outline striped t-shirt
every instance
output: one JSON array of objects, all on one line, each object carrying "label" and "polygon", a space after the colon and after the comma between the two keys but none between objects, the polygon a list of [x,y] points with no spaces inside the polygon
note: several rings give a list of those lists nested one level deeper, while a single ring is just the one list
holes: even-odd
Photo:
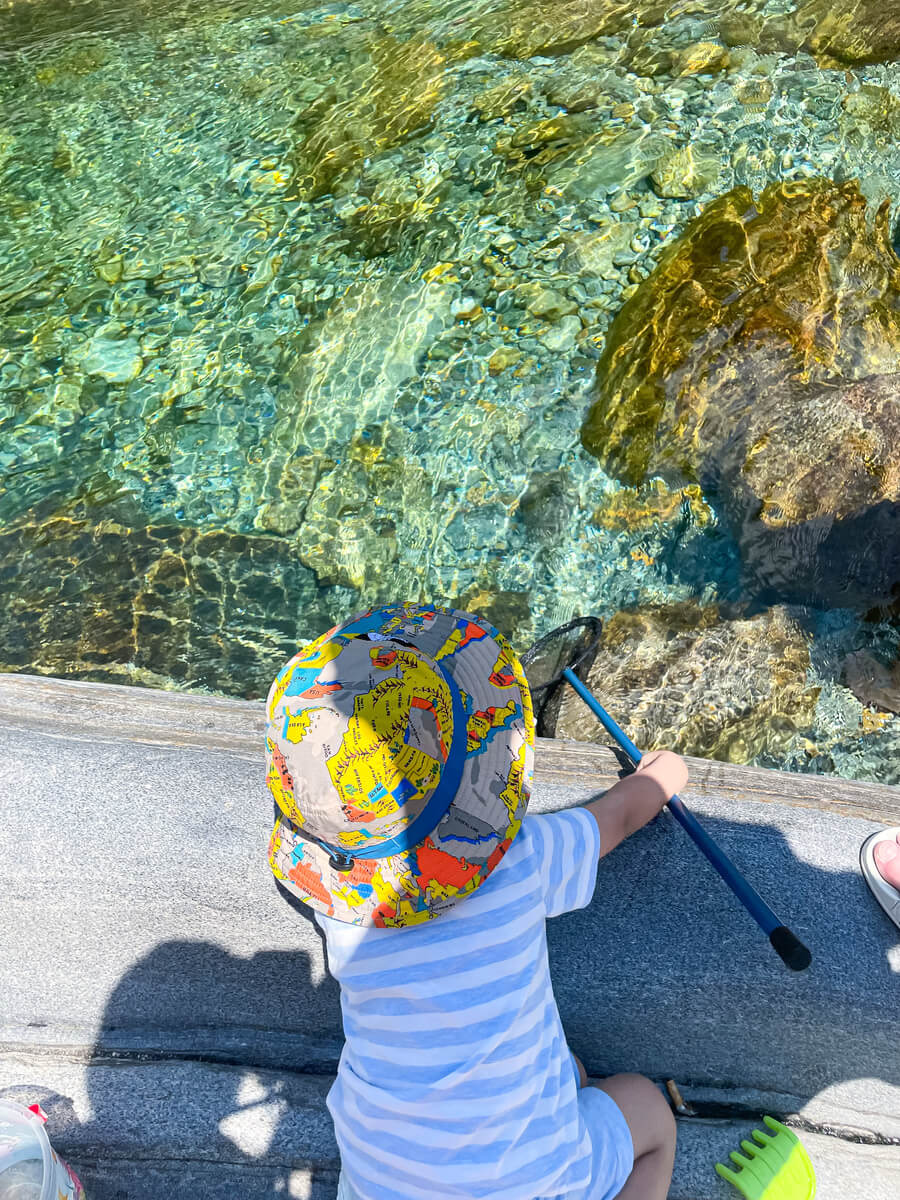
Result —
[{"label": "striped t-shirt", "polygon": [[316,914],[326,936],[329,968],[340,984],[345,1041],[336,1080],[327,1097],[346,1179],[363,1200],[527,1200],[564,1195],[588,1186],[592,1145],[579,1111],[573,1067],[551,985],[544,919],[588,905],[594,891],[600,848],[599,828],[591,812],[577,808],[553,814],[526,816],[516,839],[484,885],[438,918],[416,926],[392,930],[356,926]]}]

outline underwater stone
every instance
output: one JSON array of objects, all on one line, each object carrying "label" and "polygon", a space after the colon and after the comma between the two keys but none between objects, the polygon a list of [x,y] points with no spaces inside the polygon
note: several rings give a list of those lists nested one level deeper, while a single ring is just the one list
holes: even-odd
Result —
[{"label": "underwater stone", "polygon": [[614,532],[651,530],[675,519],[681,514],[692,524],[701,527],[709,525],[715,518],[697,485],[688,485],[680,489],[671,490],[658,478],[638,489],[626,488],[606,493],[590,519],[593,525]]},{"label": "underwater stone", "polygon": [[873,146],[886,150],[895,142],[900,134],[900,100],[887,88],[864,83],[858,91],[845,95],[842,102],[843,113],[840,124],[844,139],[862,149],[869,149]]},{"label": "underwater stone", "polygon": [[34,74],[36,81],[41,85],[47,87],[76,80],[82,76],[94,73],[109,63],[111,55],[110,47],[104,42],[94,39],[80,38],[64,44],[50,56],[44,58],[41,66],[37,67]]},{"label": "underwater stone", "polygon": [[253,697],[265,696],[274,672],[295,649],[296,636],[327,627],[327,619],[319,614],[315,576],[299,563],[289,544],[280,538],[238,535],[222,530],[202,530],[177,524],[151,525],[133,503],[97,504],[88,497],[56,511],[28,513],[0,533],[0,561],[14,564],[14,586],[0,610],[0,669],[110,682],[139,682],[156,686],[189,685]]},{"label": "underwater stone", "polygon": [[486,619],[511,640],[522,640],[531,629],[532,617],[529,592],[498,590],[487,584],[473,584],[459,597],[451,601],[453,607]]},{"label": "underwater stone", "polygon": [[559,539],[571,528],[573,517],[578,508],[578,496],[571,479],[563,470],[535,474],[530,481],[528,487],[519,500],[515,512],[515,520],[525,526],[531,536],[543,539]]},{"label": "underwater stone", "polygon": [[543,85],[548,103],[565,109],[571,114],[598,108],[608,108],[618,103],[635,101],[636,83],[612,69],[619,57],[618,52],[605,50],[596,43],[588,43],[561,61],[558,69]]},{"label": "underwater stone", "polygon": [[569,159],[572,154],[583,155],[584,147],[598,140],[595,122],[590,114],[579,113],[575,114],[562,113],[519,128],[514,133],[499,138],[494,151],[507,159],[512,170],[521,171],[527,187],[533,192],[542,188],[548,180],[552,164]]},{"label": "underwater stone", "polygon": [[637,199],[626,192],[623,192],[615,196],[610,202],[609,206],[612,212],[617,213],[628,211],[637,206]]},{"label": "underwater stone", "polygon": [[598,197],[628,189],[649,175],[662,155],[670,148],[671,143],[664,135],[640,129],[635,130],[623,129],[602,132],[555,164],[546,172],[545,185],[547,192],[573,202],[594,200]]},{"label": "underwater stone", "polygon": [[865,650],[848,654],[844,660],[842,674],[847,686],[864,705],[872,706],[894,714],[900,714],[900,660],[895,661],[889,668]]},{"label": "underwater stone", "polygon": [[524,299],[527,310],[534,315],[541,317],[549,321],[554,321],[563,316],[571,314],[577,311],[577,305],[559,292],[553,289],[542,288],[538,285],[526,285],[517,289],[517,298]]},{"label": "underwater stone", "polygon": [[789,29],[798,29],[803,36],[803,48],[812,52],[820,61],[832,59],[842,63],[856,64],[890,62],[900,57],[900,12],[895,4],[877,0],[801,0],[794,13],[786,19]]},{"label": "underwater stone", "polygon": [[492,376],[499,374],[508,367],[518,362],[522,356],[522,352],[514,346],[499,346],[491,355],[488,361],[489,371]]},{"label": "underwater stone", "polygon": [[475,320],[482,315],[483,311],[477,299],[469,295],[463,295],[452,302],[450,308],[451,316],[456,320],[465,320],[470,321]]},{"label": "underwater stone", "polygon": [[716,31],[719,38],[728,46],[733,48],[744,47],[756,47],[760,45],[763,23],[761,16],[750,12],[727,12],[720,14],[716,22]]},{"label": "underwater stone", "polygon": [[582,0],[510,0],[503,5],[486,12],[476,11],[472,17],[460,20],[458,37],[473,40],[480,51],[520,59],[564,55],[601,37],[622,32],[635,26],[658,24],[664,20],[669,0],[592,0],[587,4]]},{"label": "underwater stone", "polygon": [[629,249],[633,238],[641,226],[635,221],[617,221],[595,232],[574,231],[566,237],[569,264],[572,272],[582,278],[586,275],[607,279],[617,278],[617,273],[614,267],[614,260]]},{"label": "underwater stone", "polygon": [[[799,616],[784,607],[774,608],[747,620],[724,620],[717,607],[687,603],[620,611],[605,624],[599,649],[589,671],[587,683],[630,737],[644,752],[664,747],[686,755],[743,763],[762,753],[778,754],[813,717],[819,692],[807,682],[810,650]],[[603,742],[608,736],[579,699],[566,688],[553,736]]]},{"label": "underwater stone", "polygon": [[721,170],[720,156],[714,150],[698,147],[692,143],[674,150],[660,159],[650,176],[653,188],[660,197],[682,199],[692,198],[714,188]]},{"label": "underwater stone", "polygon": [[117,341],[98,335],[92,339],[77,357],[80,367],[89,374],[96,375],[110,383],[127,383],[137,378],[144,364],[137,339],[127,338]]},{"label": "underwater stone", "polygon": [[717,36],[729,47],[750,46],[760,54],[781,53],[796,55],[799,50],[813,55],[821,67],[827,69],[846,64],[887,63],[900,59],[900,14],[896,5],[879,0],[796,0],[789,12],[764,14],[761,10],[767,6],[754,0],[755,11],[709,13],[715,19]]},{"label": "underwater stone", "polygon": [[292,533],[302,524],[307,506],[320,477],[336,465],[326,455],[298,454],[291,457],[282,465],[278,474],[276,461],[269,465],[269,482],[263,491],[263,497],[274,497],[261,506],[254,523],[258,529],[284,535]]},{"label": "underwater stone", "polygon": [[736,88],[736,98],[742,106],[753,111],[761,111],[765,109],[773,95],[773,85],[770,79],[753,76],[739,83]]},{"label": "underwater stone", "polygon": [[392,409],[399,386],[417,374],[419,357],[451,324],[451,288],[440,280],[432,282],[385,273],[351,284],[310,332],[308,346],[289,370],[292,398],[279,406],[274,439],[292,454],[310,438],[302,427],[305,421],[313,428],[327,428],[333,413],[343,413],[353,424],[384,420]]},{"label": "underwater stone", "polygon": [[297,130],[301,140],[294,154],[293,181],[304,198],[312,199],[331,192],[337,183],[363,162],[429,129],[435,108],[448,86],[448,54],[420,35],[403,42],[388,36],[368,38],[368,57],[343,77],[341,84],[329,87],[298,117]]},{"label": "underwater stone", "polygon": [[678,73],[683,75],[710,74],[726,70],[730,63],[730,56],[727,48],[719,43],[711,42],[698,42],[682,51],[676,59]]},{"label": "underwater stone", "polygon": [[546,348],[554,352],[564,352],[573,348],[578,335],[581,331],[581,322],[577,316],[569,316],[564,318],[556,325],[539,335],[539,339]]},{"label": "underwater stone", "polygon": [[787,599],[854,607],[884,600],[900,578],[900,263],[890,245],[889,209],[883,205],[869,225],[866,202],[855,184],[815,179],[770,186],[757,200],[743,187],[711,202],[677,242],[665,249],[653,274],[636,291],[612,323],[598,368],[595,399],[582,432],[582,441],[611,474],[632,486],[657,473],[674,485],[694,481],[725,515],[741,547],[749,584]]},{"label": "underwater stone", "polygon": [[419,513],[427,520],[433,515],[433,482],[421,464],[404,460],[398,453],[399,431],[388,422],[365,426],[347,443],[339,462],[322,462],[303,512],[302,524],[294,535],[294,554],[313,570],[320,583],[358,588],[360,604],[383,598],[400,565],[396,520],[402,514],[406,523],[411,526]]},{"label": "underwater stone", "polygon": [[477,95],[472,101],[472,107],[485,122],[507,117],[516,109],[525,107],[533,92],[534,82],[526,73],[517,73],[508,76],[500,83]]}]

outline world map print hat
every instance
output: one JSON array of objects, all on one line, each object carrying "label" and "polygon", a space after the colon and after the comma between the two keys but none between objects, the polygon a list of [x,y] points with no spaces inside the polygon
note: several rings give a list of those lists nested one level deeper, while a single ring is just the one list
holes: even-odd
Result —
[{"label": "world map print hat", "polygon": [[463,611],[404,603],[371,609],[330,630],[293,657],[277,675],[267,698],[267,782],[280,811],[269,846],[269,865],[284,887],[322,913],[350,924],[404,928],[438,916],[483,885],[519,832],[530,794],[533,768],[534,721],[524,669],[505,638],[489,624]]}]

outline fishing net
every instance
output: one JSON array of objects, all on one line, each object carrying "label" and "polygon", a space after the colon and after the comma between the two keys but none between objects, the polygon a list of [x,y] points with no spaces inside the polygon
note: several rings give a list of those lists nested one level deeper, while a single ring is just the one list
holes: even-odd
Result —
[{"label": "fishing net", "polygon": [[567,668],[585,683],[596,656],[602,636],[602,621],[596,617],[577,617],[551,631],[532,645],[520,658],[532,694],[538,737],[554,737],[566,683],[563,673]]}]

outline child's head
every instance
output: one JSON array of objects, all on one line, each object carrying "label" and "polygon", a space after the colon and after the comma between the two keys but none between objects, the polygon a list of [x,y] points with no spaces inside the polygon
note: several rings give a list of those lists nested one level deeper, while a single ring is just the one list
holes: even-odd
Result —
[{"label": "child's head", "polygon": [[267,701],[268,785],[281,811],[268,848],[270,867],[283,885],[319,911],[342,921],[363,925],[408,926],[438,915],[483,884],[518,833],[531,790],[534,724],[527,683],[520,663],[505,639],[490,625],[464,612],[406,603],[373,609],[333,628],[291,659],[274,679]]}]

